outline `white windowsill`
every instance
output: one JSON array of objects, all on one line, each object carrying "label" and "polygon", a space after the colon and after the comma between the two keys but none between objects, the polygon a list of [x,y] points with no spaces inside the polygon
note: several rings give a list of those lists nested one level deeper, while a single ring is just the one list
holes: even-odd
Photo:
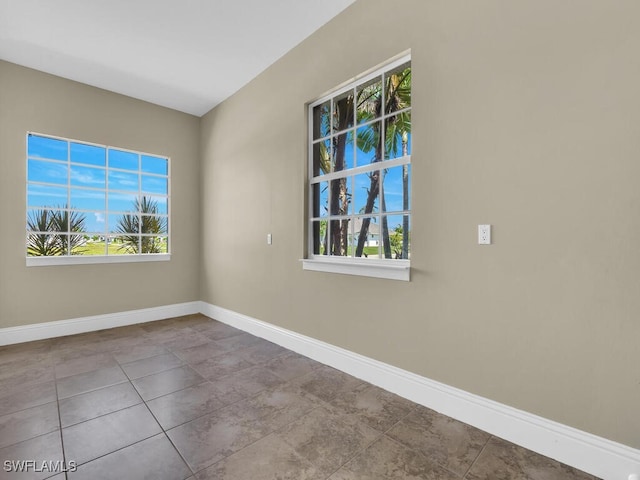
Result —
[{"label": "white windowsill", "polygon": [[145,254],[141,255],[129,254],[95,256],[82,255],[70,256],[34,257],[26,257],[26,267],[37,266],[69,265],[90,264],[125,263],[165,261],[169,261],[172,254]]},{"label": "white windowsill", "polygon": [[350,275],[363,276],[396,280],[405,281],[410,281],[410,264],[408,260],[386,260],[348,259],[342,258],[336,259],[316,257],[312,259],[302,259],[303,269],[307,270]]}]

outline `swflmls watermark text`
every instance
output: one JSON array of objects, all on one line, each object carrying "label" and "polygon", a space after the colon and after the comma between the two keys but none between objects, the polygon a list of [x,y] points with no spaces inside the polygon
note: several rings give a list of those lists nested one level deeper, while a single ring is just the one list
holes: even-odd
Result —
[{"label": "swflmls watermark text", "polygon": [[22,473],[31,472],[35,472],[39,473],[44,472],[56,473],[69,472],[75,472],[77,469],[77,461],[72,461],[66,462],[62,460],[46,460],[42,461],[34,460],[5,460],[3,466],[4,472]]}]

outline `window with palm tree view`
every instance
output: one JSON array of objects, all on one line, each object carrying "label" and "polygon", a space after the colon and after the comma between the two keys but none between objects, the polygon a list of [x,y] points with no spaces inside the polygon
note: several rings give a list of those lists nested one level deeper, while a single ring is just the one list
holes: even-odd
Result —
[{"label": "window with palm tree view", "polygon": [[28,258],[42,257],[115,256],[137,256],[169,253],[169,159],[166,157],[38,134],[28,133],[27,138],[27,186],[26,253]]},{"label": "window with palm tree view", "polygon": [[410,258],[411,217],[410,213],[411,141],[411,67],[409,57],[404,57],[367,76],[309,105],[310,185],[310,259],[334,258],[376,259],[381,263],[407,263]]}]

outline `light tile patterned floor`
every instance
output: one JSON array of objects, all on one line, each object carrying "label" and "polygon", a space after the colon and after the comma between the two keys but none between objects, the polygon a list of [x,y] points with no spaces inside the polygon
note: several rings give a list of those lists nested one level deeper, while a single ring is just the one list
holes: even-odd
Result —
[{"label": "light tile patterned floor", "polygon": [[[0,479],[51,478],[58,480],[98,479],[281,480],[463,479],[474,480],[594,480],[591,476],[541,456],[256,337],[200,315],[174,319],[0,348]],[[29,474],[6,472],[5,461],[33,460]],[[60,474],[61,461],[78,463],[77,471]]]}]

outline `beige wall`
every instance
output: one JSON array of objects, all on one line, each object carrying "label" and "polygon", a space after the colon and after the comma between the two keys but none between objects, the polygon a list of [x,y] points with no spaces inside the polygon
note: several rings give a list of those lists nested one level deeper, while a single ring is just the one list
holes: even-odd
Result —
[{"label": "beige wall", "polygon": [[[198,280],[197,276],[199,243],[198,162],[199,118],[0,61],[0,328],[22,325],[192,301],[198,299]],[[31,131],[171,156],[172,165],[172,257],[170,262],[34,267],[25,267],[25,186],[26,180],[25,137],[26,131]]]},{"label": "beige wall", "polygon": [[[0,328],[184,302],[200,299],[308,335],[486,397],[640,449],[640,373],[637,344],[640,337],[640,187],[640,64],[637,60],[639,4],[635,1],[464,0],[360,0],[199,122],[197,118],[0,61]],[[344,81],[408,48],[412,49],[414,92],[412,279],[410,283],[302,271],[306,150],[304,105]],[[26,268],[24,260],[25,173],[24,134],[28,130],[163,154],[172,157],[173,260],[159,263]],[[494,245],[475,245],[476,224],[493,223]],[[266,246],[266,233],[273,233],[274,245]]]},{"label": "beige wall", "polygon": [[[634,1],[468,0],[360,0],[204,118],[201,123],[203,240],[202,299],[507,404],[640,449],[640,371],[637,352],[640,335],[640,67],[638,60],[640,3]],[[303,271],[299,260],[303,255],[306,102],[407,48],[412,49],[414,109],[412,281],[408,283]],[[493,223],[494,245],[480,247],[475,242],[479,223]],[[265,245],[268,232],[273,234],[273,246]]]}]

